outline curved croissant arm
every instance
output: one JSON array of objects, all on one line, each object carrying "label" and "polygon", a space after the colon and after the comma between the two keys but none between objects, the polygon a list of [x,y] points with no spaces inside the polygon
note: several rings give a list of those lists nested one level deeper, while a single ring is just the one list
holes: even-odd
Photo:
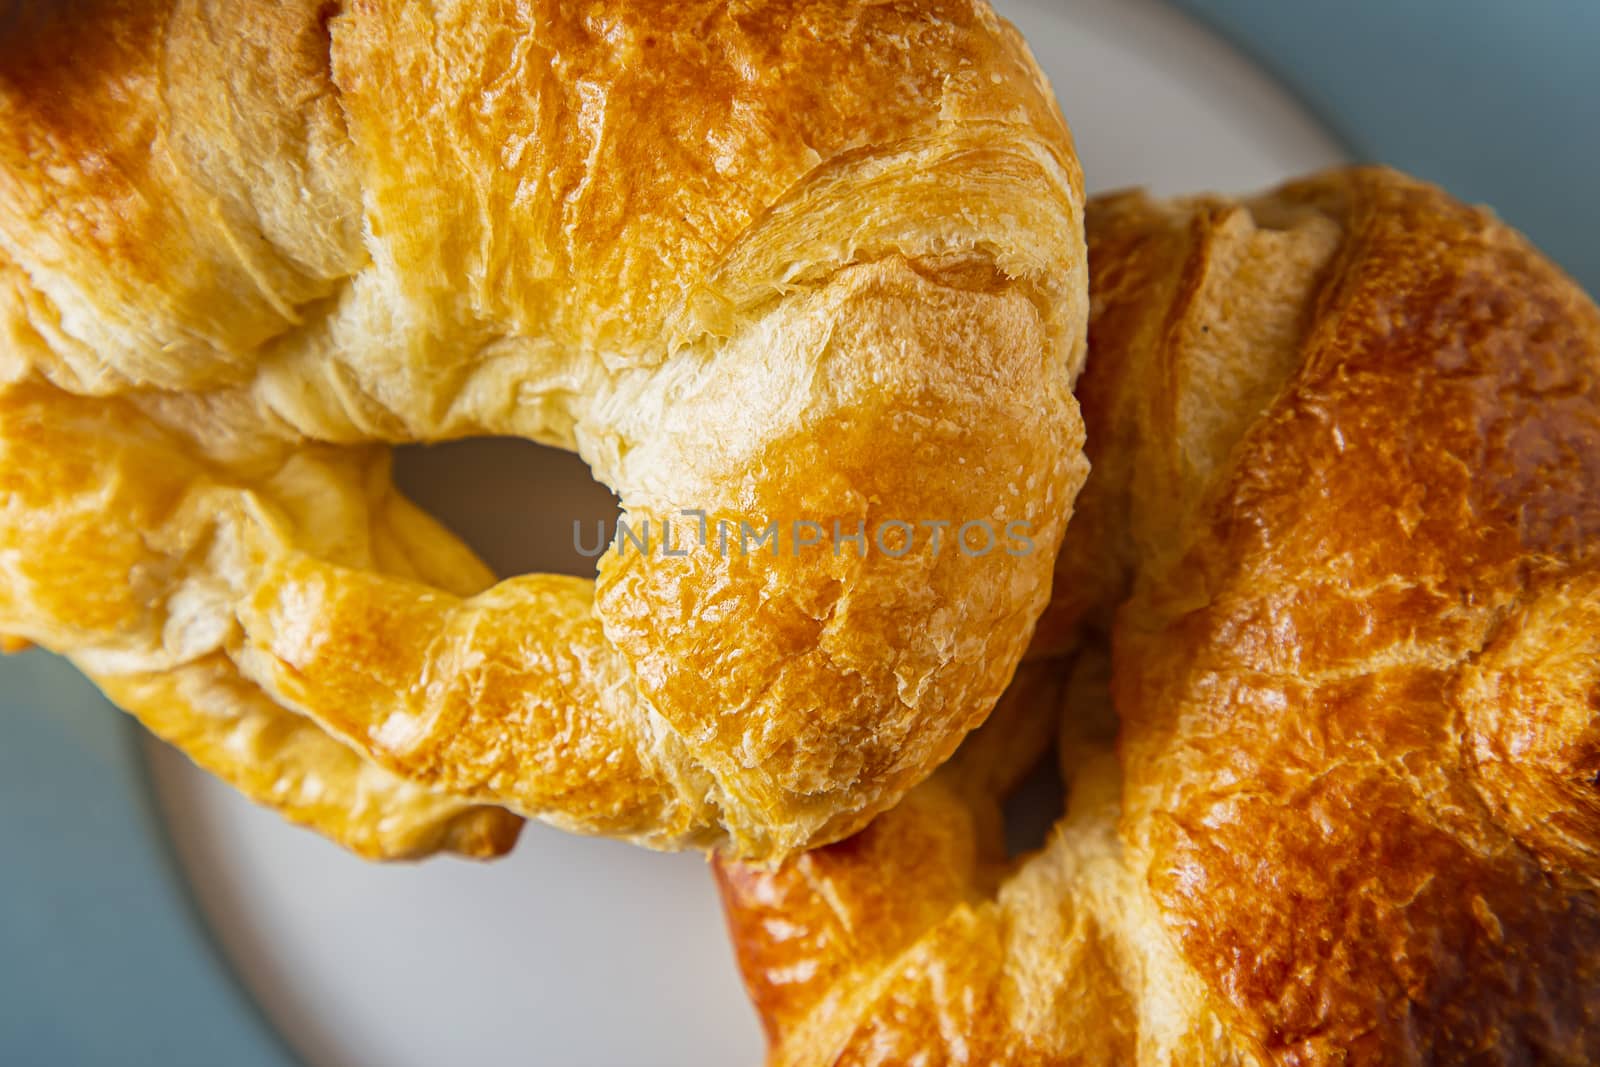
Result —
[{"label": "curved croissant arm", "polygon": [[[1324,173],[1245,203],[1211,197],[1164,203],[1133,193],[1092,202],[1088,215],[1094,290],[1090,365],[1081,385],[1093,471],[1064,545],[1039,651],[1074,649],[1109,626],[1112,667],[1099,682],[1120,719],[1115,759],[1070,745],[1068,810],[1043,850],[987,874],[973,858],[999,786],[975,799],[935,780],[854,839],[769,869],[719,860],[740,963],[772,1038],[772,1064],[1033,1063],[1205,1064],[1592,1063],[1600,1060],[1600,916],[1596,760],[1600,715],[1600,309],[1492,216],[1387,170]],[[1095,720],[1074,681],[1062,733]]]},{"label": "curved croissant arm", "polygon": [[[1103,648],[1089,648],[1072,656],[1026,663],[991,718],[939,773],[855,837],[768,868],[721,858],[714,864],[741,970],[772,1042],[768,1065],[938,1063],[1167,1063],[1229,1065],[1259,1062],[1226,1037],[1205,988],[1184,970],[1153,909],[1143,905],[1139,879],[1117,834],[1121,789]],[[1054,743],[1068,787],[1067,809],[1041,850],[1017,862],[1005,860],[998,805],[1021,776],[993,773],[1000,752],[1022,769]]]},{"label": "curved croissant arm", "polygon": [[152,733],[184,751],[196,763],[257,802],[275,808],[289,820],[311,828],[367,859],[413,859],[441,851],[482,858],[504,855],[515,844],[523,820],[502,809],[473,803],[417,785],[372,765],[303,716],[285,710],[244,679],[224,656],[213,656],[158,673],[89,674],[111,700],[140,720]]},{"label": "curved croissant arm", "polygon": [[[8,9],[0,19],[0,400],[14,415],[4,444],[25,462],[0,547],[15,565],[0,631],[71,656],[97,677],[156,675],[220,654],[247,684],[417,788],[663,847],[718,843],[750,855],[777,855],[851,832],[926,776],[990,710],[1031,636],[1053,554],[1086,471],[1072,382],[1081,366],[1087,305],[1079,171],[1065,123],[1018,35],[979,0],[871,6],[832,0],[715,5],[142,0]],[[539,576],[456,584],[406,565],[406,555],[470,557],[444,530],[390,504],[384,446],[481,434],[515,435],[576,450],[619,496],[631,526],[656,530],[655,552],[607,551],[596,584]],[[661,529],[688,513],[711,527],[789,532],[777,550],[664,552]],[[1023,550],[960,551],[953,537],[969,522],[1023,535]],[[800,547],[800,522],[830,538]]]},{"label": "curved croissant arm", "polygon": [[[796,856],[775,868],[718,856],[713,864],[748,987],[774,1043],[774,1062],[808,1062],[783,1049],[818,1051],[819,1044],[837,1043],[873,996],[894,990],[882,972],[957,912],[978,904],[1004,867],[1004,843],[998,799],[1004,797],[1053,746],[1066,671],[1060,662],[1024,663],[991,716],[935,775],[859,834],[842,842]],[[966,986],[951,990],[952,997],[966,996]],[[916,1048],[898,1048],[909,1057]]]},{"label": "curved croissant arm", "polygon": [[[125,403],[93,404],[39,386],[0,393],[0,538],[10,549],[0,573],[0,623],[49,647],[66,650],[108,696],[153,732],[241,791],[370,859],[405,859],[445,850],[473,856],[501,855],[515,843],[522,820],[500,808],[476,804],[382,770],[324,732],[315,722],[280,705],[240,672],[228,653],[238,634],[228,610],[230,569],[221,561],[244,556],[231,514],[245,514],[260,498],[221,482],[179,437],[153,431],[141,414]],[[291,457],[268,479],[282,491],[275,519],[330,556],[469,593],[491,580],[479,562],[440,535],[434,524],[389,490],[381,456]],[[329,492],[358,485],[366,491]]]}]

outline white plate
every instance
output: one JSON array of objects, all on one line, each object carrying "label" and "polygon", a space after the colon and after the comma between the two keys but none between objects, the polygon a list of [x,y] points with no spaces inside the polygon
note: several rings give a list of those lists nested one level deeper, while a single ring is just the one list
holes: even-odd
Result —
[{"label": "white plate", "polygon": [[[700,856],[665,856],[530,825],[512,857],[488,866],[445,860],[414,866],[371,867],[247,802],[154,742],[148,751],[164,811],[202,908],[239,973],[288,1041],[312,1067],[428,1067],[478,1063],[613,1067],[750,1065],[759,1062],[764,1043],[733,966],[715,894]],[[1074,131],[1092,190],[1143,184],[1161,192],[1252,189],[1339,160],[1338,146],[1283,91],[1213,36],[1151,0],[1003,0],[997,6],[1023,30],[1053,83]],[[559,566],[569,553],[570,520],[597,514],[607,503],[575,462],[522,445],[486,442],[408,458],[402,480],[495,562],[519,568]]]}]

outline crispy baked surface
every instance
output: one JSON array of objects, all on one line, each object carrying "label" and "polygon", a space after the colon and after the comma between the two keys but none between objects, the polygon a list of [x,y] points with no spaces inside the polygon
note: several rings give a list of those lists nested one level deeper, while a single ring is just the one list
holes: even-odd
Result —
[{"label": "crispy baked surface", "polygon": [[[1068,807],[1045,848],[1007,867],[994,844],[1004,777],[975,788],[959,761],[855,838],[769,868],[721,860],[718,866],[741,966],[771,1036],[773,1064],[1588,1064],[1600,1061],[1600,912],[1595,895],[1600,837],[1600,312],[1569,279],[1492,216],[1387,170],[1327,172],[1247,202],[1208,197],[1161,204],[1135,192],[1097,200],[1087,210],[1093,285],[1089,368],[1080,385],[1094,469],[1064,545],[1040,646],[1055,650],[1064,698],[1024,673],[1012,698],[1059,715]],[[1029,753],[1038,733],[999,716],[972,743]]]}]

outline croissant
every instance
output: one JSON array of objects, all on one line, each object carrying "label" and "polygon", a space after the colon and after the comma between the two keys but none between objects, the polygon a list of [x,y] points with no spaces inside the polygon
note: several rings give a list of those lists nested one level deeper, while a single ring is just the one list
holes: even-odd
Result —
[{"label": "croissant", "polygon": [[[995,704],[1044,607],[1053,555],[1087,468],[1071,386],[1083,360],[1087,303],[1081,174],[1061,112],[1017,33],[980,0],[646,3],[145,0],[6,7],[0,28],[0,634],[70,657],[107,695],[233,785],[368,856],[502,852],[524,816],[664,848],[712,845],[764,857],[849,834],[931,772]],[[621,499],[626,521],[592,581],[545,574],[495,579],[444,527],[395,493],[390,445],[507,434],[575,451]]]},{"label": "croissant", "polygon": [[[1093,467],[1058,562],[1054,598],[1041,632],[1057,658],[1026,666],[1005,706],[951,765],[857,837],[770,868],[723,858],[717,866],[741,967],[771,1037],[771,1064],[1594,1064],[1600,1056],[1600,418],[1600,312],[1572,282],[1493,216],[1385,169],[1320,174],[1243,203],[1210,196],[1162,204],[1136,192],[1090,202],[1087,217],[1092,282],[1089,366],[1079,386]],[[1047,738],[1056,723],[1068,800],[1044,847],[1008,865],[998,841],[1000,799]]]}]

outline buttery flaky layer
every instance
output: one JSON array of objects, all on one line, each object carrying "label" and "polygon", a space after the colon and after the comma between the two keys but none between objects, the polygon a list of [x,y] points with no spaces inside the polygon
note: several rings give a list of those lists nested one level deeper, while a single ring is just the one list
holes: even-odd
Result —
[{"label": "buttery flaky layer", "polygon": [[[990,775],[976,790],[961,758],[856,837],[772,867],[718,860],[740,962],[780,1064],[1594,1064],[1600,1056],[1600,312],[1572,282],[1491,215],[1387,170],[1363,169],[1313,176],[1251,201],[1108,196],[1087,209],[1093,287],[1089,368],[1079,386],[1094,467],[1062,550],[1040,650],[1056,652],[1061,698],[1024,672],[1016,699],[1059,714],[1068,809],[1042,849],[1007,868],[995,853],[997,803],[1012,779]],[[998,714],[968,746],[1037,751],[1039,733]]]},{"label": "buttery flaky layer", "polygon": [[[1072,383],[1082,364],[1087,305],[1080,174],[1066,125],[1018,35],[979,0],[650,3],[98,0],[5,8],[0,34],[0,634],[70,656],[117,701],[252,795],[370,855],[414,855],[442,845],[483,853],[510,844],[517,814],[662,847],[718,844],[749,855],[777,855],[854,830],[921,780],[986,716],[1022,654],[1046,597],[1049,567],[1086,467]],[[496,583],[451,535],[392,491],[386,446],[486,434],[513,435],[576,450],[619,496],[634,530],[703,512],[707,522],[877,532],[885,523],[1022,525],[1033,552],[893,549],[606,554],[596,582],[533,574]]]}]

